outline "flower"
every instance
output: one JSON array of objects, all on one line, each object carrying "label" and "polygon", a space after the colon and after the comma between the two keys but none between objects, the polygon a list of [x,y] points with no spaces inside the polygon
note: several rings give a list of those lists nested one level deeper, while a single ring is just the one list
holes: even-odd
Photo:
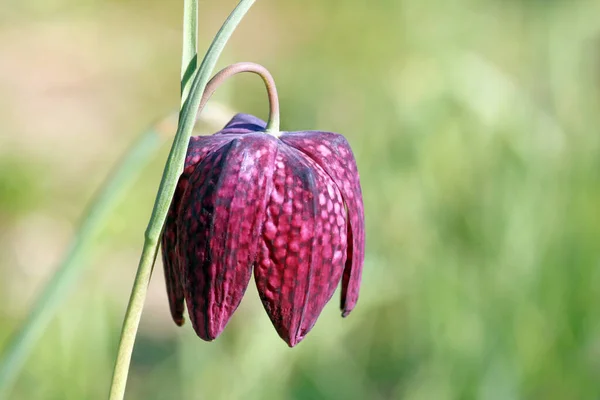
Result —
[{"label": "flower", "polygon": [[364,258],[364,213],[358,172],[354,156],[346,139],[340,134],[314,131],[283,132],[277,137],[265,133],[265,123],[252,115],[238,114],[220,131],[213,135],[191,137],[184,167],[167,218],[162,239],[163,260],[171,314],[177,325],[183,324],[184,299],[196,334],[204,340],[213,340],[221,333],[242,299],[253,271],[262,303],[279,335],[292,347],[299,343],[311,329],[341,280],[342,284],[341,302],[342,316],[347,316],[357,303]]}]

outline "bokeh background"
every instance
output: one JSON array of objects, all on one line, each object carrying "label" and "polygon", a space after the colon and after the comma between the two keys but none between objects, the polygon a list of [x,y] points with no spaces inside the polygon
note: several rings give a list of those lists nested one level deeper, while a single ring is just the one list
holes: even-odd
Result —
[{"label": "bokeh background", "polygon": [[[354,149],[361,174],[367,222],[367,253],[360,304],[347,319],[340,318],[337,293],[307,338],[293,350],[281,342],[263,310],[253,283],[222,337],[210,344],[196,338],[189,323],[178,329],[170,320],[160,261],[155,271],[133,358],[127,399],[486,399],[599,399],[600,389],[600,2],[593,0],[259,0],[235,34],[218,66],[242,60],[267,65],[276,79],[281,97],[283,129],[327,129],[345,134]],[[178,105],[182,2],[150,0],[0,0],[0,350],[22,322],[39,292],[59,263],[94,192],[140,132]],[[10,399],[106,399],[121,325],[150,212],[168,149],[165,144],[120,203],[91,249],[84,274],[30,355]],[[211,124],[200,124],[199,130],[208,133],[238,110],[266,117],[268,107],[261,81],[252,76],[239,76],[223,87],[212,102],[218,109]],[[202,52],[236,1],[200,1],[200,46]]]}]

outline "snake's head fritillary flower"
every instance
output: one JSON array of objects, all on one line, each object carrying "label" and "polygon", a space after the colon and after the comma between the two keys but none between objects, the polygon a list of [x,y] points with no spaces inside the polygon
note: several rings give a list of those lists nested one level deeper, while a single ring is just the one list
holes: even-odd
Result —
[{"label": "snake's head fritillary flower", "polygon": [[340,134],[314,131],[283,132],[277,137],[265,133],[265,123],[256,117],[239,113],[220,131],[213,135],[191,137],[184,168],[168,215],[162,240],[163,257],[168,295],[172,317],[179,326],[183,323],[184,299],[193,326],[198,336],[205,340],[213,340],[221,333],[242,299],[253,271],[262,302],[279,335],[292,347],[299,343],[312,328],[325,305],[331,298],[338,284],[342,282],[341,303],[342,315],[347,316],[357,303],[364,257],[364,210],[357,166],[348,142]]}]

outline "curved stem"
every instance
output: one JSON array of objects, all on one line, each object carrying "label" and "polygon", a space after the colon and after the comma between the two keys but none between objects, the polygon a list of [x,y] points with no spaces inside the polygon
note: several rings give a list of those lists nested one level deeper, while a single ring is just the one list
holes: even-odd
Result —
[{"label": "curved stem", "polygon": [[180,113],[178,129],[165,167],[150,220],[145,233],[145,239],[142,253],[124,320],[112,382],[109,400],[121,400],[124,396],[131,357],[153,267],[158,248],[158,244],[166,218],[176,187],[178,179],[182,172],[188,144],[197,117],[202,96],[219,56],[223,50],[226,43],[241,20],[256,0],[241,0],[225,22],[215,37],[205,56],[199,69],[193,78],[188,97],[185,101]]},{"label": "curved stem", "polygon": [[217,73],[210,81],[207,85],[205,90],[199,107],[202,109],[219,86],[229,78],[239,73],[247,72],[254,73],[260,76],[265,84],[268,96],[270,109],[269,116],[266,128],[266,132],[276,137],[279,135],[280,120],[279,101],[276,86],[273,77],[266,68],[258,64],[250,62],[239,62],[226,67]]}]

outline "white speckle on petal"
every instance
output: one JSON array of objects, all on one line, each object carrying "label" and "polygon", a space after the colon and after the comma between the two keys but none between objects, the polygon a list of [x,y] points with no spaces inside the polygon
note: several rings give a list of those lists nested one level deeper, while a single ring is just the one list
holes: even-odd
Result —
[{"label": "white speckle on petal", "polygon": [[334,212],[337,214],[341,213],[340,212],[340,207],[339,203],[335,203],[334,206]]},{"label": "white speckle on petal", "polygon": [[319,204],[323,206],[324,205],[326,204],[326,198],[324,194],[322,193],[320,193],[319,196]]},{"label": "white speckle on petal", "polygon": [[322,155],[327,157],[327,156],[331,155],[331,151],[325,146],[321,144],[321,145],[318,146],[317,149]]},{"label": "white speckle on petal", "polygon": [[329,196],[331,199],[335,199],[335,193],[334,188],[330,185],[328,183],[327,188]]}]

